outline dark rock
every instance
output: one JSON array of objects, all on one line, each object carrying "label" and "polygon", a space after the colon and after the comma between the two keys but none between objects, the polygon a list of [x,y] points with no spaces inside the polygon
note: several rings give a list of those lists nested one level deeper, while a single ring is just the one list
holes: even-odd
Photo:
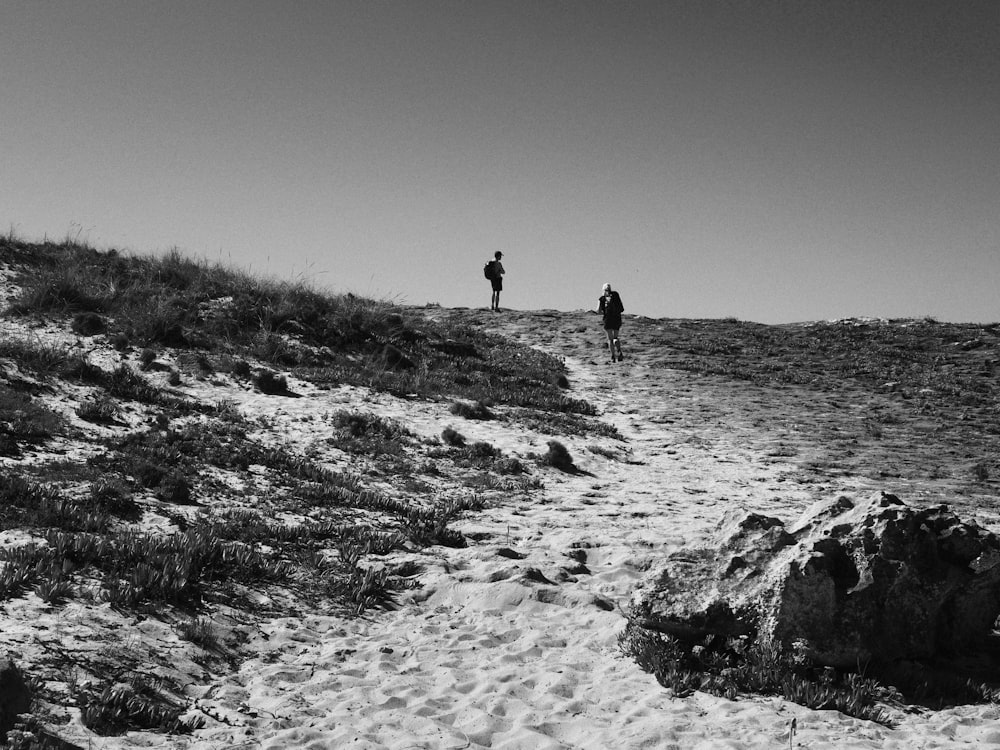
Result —
[{"label": "dark rock", "polygon": [[871,661],[918,660],[972,653],[985,647],[1000,611],[1000,539],[974,524],[962,523],[945,505],[916,511],[885,492],[855,506],[846,498],[813,506],[789,528],[777,519],[743,512],[727,516],[720,525],[717,544],[707,549],[684,550],[674,555],[635,600],[633,611],[636,624],[683,638],[700,638],[711,634],[748,635],[763,643],[776,643],[808,653],[817,663],[850,669]]},{"label": "dark rock", "polygon": [[553,584],[554,582],[549,579],[537,568],[531,567],[526,570],[522,576],[522,580],[529,582],[547,584]]},{"label": "dark rock", "polygon": [[503,557],[510,559],[522,559],[527,556],[523,553],[519,552],[509,548],[504,547],[497,550],[497,555]]},{"label": "dark rock", "polygon": [[18,715],[29,711],[31,703],[31,693],[19,669],[9,657],[0,657],[0,742],[6,742],[7,732],[14,728]]}]

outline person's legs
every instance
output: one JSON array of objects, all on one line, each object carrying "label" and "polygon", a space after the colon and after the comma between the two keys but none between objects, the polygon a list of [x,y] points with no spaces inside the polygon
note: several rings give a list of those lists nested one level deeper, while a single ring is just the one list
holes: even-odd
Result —
[{"label": "person's legs", "polygon": [[616,357],[615,341],[616,331],[610,328],[606,329],[605,328],[608,341],[608,346],[612,361],[615,361]]},{"label": "person's legs", "polygon": [[623,356],[621,348],[618,329],[614,329],[612,333],[613,333],[613,339],[614,345],[619,361],[623,360]]}]

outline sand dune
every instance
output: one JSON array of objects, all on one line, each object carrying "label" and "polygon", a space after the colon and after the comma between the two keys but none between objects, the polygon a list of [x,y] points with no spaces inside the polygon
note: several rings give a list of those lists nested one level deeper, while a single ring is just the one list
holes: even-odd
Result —
[{"label": "sand dune", "polygon": [[[619,652],[617,643],[630,595],[658,559],[705,536],[729,508],[738,507],[791,518],[821,496],[867,494],[887,487],[874,471],[849,471],[809,463],[824,439],[839,432],[838,393],[759,388],[671,367],[672,354],[656,343],[657,321],[628,321],[623,332],[627,361],[608,364],[596,318],[588,313],[436,310],[427,314],[449,316],[508,335],[566,359],[572,396],[589,400],[624,440],[589,435],[559,436],[580,470],[575,474],[539,467],[545,487],[530,495],[511,495],[456,523],[471,544],[465,548],[436,547],[396,554],[380,564],[411,562],[419,566],[418,585],[402,594],[395,609],[352,618],[314,612],[266,620],[247,648],[252,655],[235,672],[191,687],[189,696],[207,724],[187,737],[134,732],[122,737],[94,738],[74,719],[63,732],[93,748],[307,748],[544,750],[549,748],[622,749],[906,748],[1000,747],[1000,708],[971,706],[935,711],[893,709],[898,726],[892,729],[829,711],[814,711],[774,698],[746,696],[734,702],[702,693],[676,697]],[[229,394],[234,406],[252,421],[264,417],[273,440],[305,450],[320,445],[315,416],[353,403],[404,422],[420,437],[431,438],[457,419],[444,404],[396,398],[349,386],[324,390],[293,381],[297,399],[276,399],[246,389]],[[549,436],[512,421],[471,422],[462,420],[461,433],[521,458],[543,452]],[[915,471],[899,471],[890,488],[909,500],[940,496],[956,486],[954,478],[921,479]],[[987,526],[998,529],[995,506],[966,491],[960,499]],[[915,465],[923,459],[917,450],[906,459]],[[889,438],[878,448],[894,456]],[[214,388],[191,381],[185,389]]]},{"label": "sand dune", "polygon": [[[578,330],[588,318],[572,317],[557,331],[540,336],[539,317],[512,317],[491,325],[566,357],[575,394],[590,399],[627,439],[618,461],[588,450],[595,438],[568,438],[564,441],[584,474],[549,473],[540,497],[492,507],[459,525],[475,543],[467,549],[433,548],[413,556],[424,567],[420,587],[406,594],[397,610],[352,621],[320,616],[282,619],[267,625],[260,658],[245,663],[236,678],[206,690],[199,703],[208,713],[228,717],[231,725],[217,723],[188,738],[161,739],[160,746],[192,748],[483,748],[536,750],[548,748],[770,748],[790,746],[814,748],[921,748],[984,747],[1000,743],[1000,711],[994,706],[965,707],[935,712],[897,713],[898,728],[890,729],[829,711],[813,711],[773,698],[746,697],[734,702],[701,693],[676,698],[618,653],[617,640],[629,594],[655,559],[699,538],[733,505],[793,516],[823,492],[865,493],[875,486],[854,476],[817,486],[790,482],[793,465],[759,451],[739,412],[713,399],[711,385],[687,374],[649,365],[654,352],[635,350],[623,368],[605,363],[597,331]],[[540,437],[502,424],[462,425],[472,440],[481,436],[515,455],[539,449]],[[408,406],[382,398],[387,414],[405,417]],[[128,741],[108,741],[107,747],[131,746]],[[144,746],[157,746],[155,737],[143,737]]]}]

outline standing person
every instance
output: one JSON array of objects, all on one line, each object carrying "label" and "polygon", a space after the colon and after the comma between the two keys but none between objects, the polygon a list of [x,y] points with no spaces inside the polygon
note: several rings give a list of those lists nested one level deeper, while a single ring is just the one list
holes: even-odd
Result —
[{"label": "standing person", "polygon": [[618,292],[612,290],[610,283],[604,283],[602,291],[602,295],[599,299],[599,311],[603,317],[603,325],[607,335],[609,349],[613,363],[616,359],[623,362],[623,357],[619,339],[619,330],[621,326],[624,307]]},{"label": "standing person", "polygon": [[490,262],[487,266],[491,268],[491,274],[490,279],[492,287],[491,310],[495,311],[499,311],[500,292],[502,291],[502,276],[506,273],[501,262],[502,252],[496,250],[495,255],[495,260]]}]

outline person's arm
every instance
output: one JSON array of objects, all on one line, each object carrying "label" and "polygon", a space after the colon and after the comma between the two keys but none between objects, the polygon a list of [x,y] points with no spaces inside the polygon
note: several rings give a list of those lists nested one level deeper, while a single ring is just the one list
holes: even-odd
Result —
[{"label": "person's arm", "polygon": [[498,265],[500,275],[504,275],[505,274],[505,270],[501,262],[497,260],[497,267]]}]

